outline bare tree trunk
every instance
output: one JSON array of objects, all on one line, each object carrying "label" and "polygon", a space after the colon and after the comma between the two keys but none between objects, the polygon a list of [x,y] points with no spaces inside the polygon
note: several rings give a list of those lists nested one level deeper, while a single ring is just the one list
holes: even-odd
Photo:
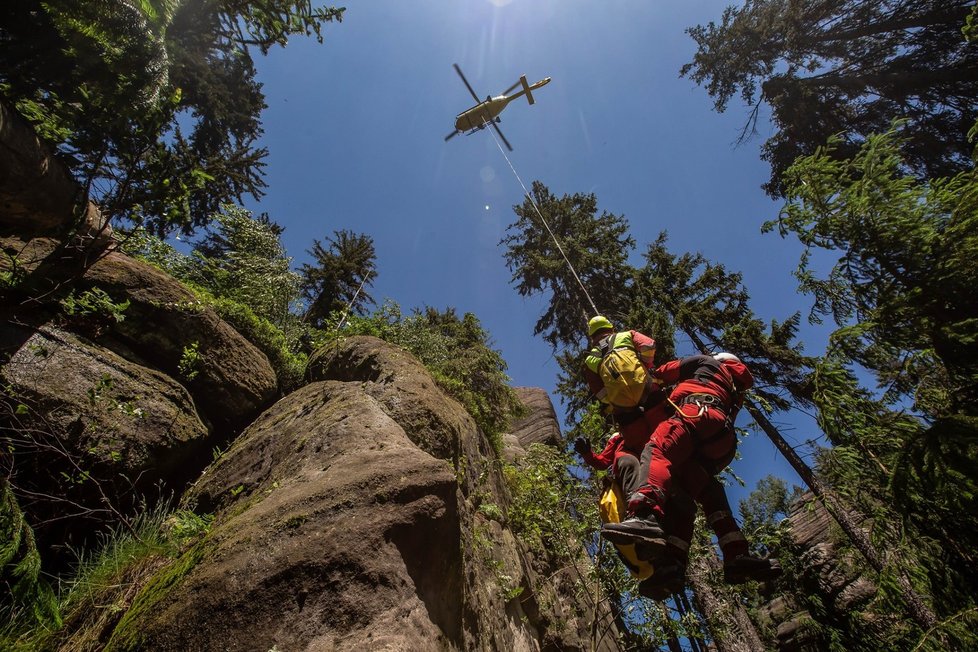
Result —
[{"label": "bare tree trunk", "polygon": [[[847,506],[833,491],[818,479],[814,472],[794,450],[757,405],[750,401],[745,401],[745,407],[757,423],[813,493],[821,502],[849,539],[870,565],[878,573],[882,573],[885,563],[871,543],[865,530],[859,527]],[[937,618],[901,571],[895,574],[909,615],[923,630],[929,630],[936,626]],[[704,342],[697,333],[685,328],[683,330],[699,350],[705,353],[707,349]]]},{"label": "bare tree trunk", "polygon": [[[761,410],[753,402],[747,401],[745,406],[750,414],[784,456],[813,493],[821,502],[855,547],[878,574],[883,572],[885,562],[871,542],[867,533],[856,522],[850,511],[836,494],[819,480],[810,467],[803,461]],[[932,629],[937,623],[936,616],[916,591],[902,572],[896,572],[896,578],[906,605],[908,614],[920,627],[926,630]]]},{"label": "bare tree trunk", "polygon": [[713,636],[713,641],[718,652],[756,652],[765,649],[754,624],[742,604],[726,595],[709,581],[711,576],[717,576],[720,572],[720,562],[714,549],[710,545],[705,554],[694,556],[689,569],[688,581],[693,590],[696,605],[700,612],[706,616],[707,624]]}]

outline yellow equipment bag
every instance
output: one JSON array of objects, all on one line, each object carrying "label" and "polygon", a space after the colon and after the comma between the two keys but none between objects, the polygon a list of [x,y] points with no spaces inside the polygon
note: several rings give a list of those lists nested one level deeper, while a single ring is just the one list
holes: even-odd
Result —
[{"label": "yellow equipment bag", "polygon": [[609,351],[602,351],[603,355],[598,369],[598,373],[606,392],[603,400],[614,407],[623,408],[633,408],[639,405],[647,392],[647,371],[641,359],[633,348],[623,346],[614,348]]},{"label": "yellow equipment bag", "polygon": [[[607,483],[599,502],[599,510],[602,523],[619,523],[626,510],[626,505],[619,484],[612,480]],[[622,545],[614,544],[619,556],[632,575],[641,580],[646,579],[652,575],[655,570],[650,562],[638,559],[634,544]]]}]

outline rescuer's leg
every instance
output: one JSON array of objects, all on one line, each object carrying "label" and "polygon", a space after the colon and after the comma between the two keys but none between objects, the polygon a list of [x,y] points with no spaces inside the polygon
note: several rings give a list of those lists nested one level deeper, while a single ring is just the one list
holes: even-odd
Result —
[{"label": "rescuer's leg", "polygon": [[780,564],[777,560],[758,557],[750,554],[748,544],[734,518],[723,486],[715,476],[709,476],[709,480],[698,498],[703,508],[709,524],[716,535],[723,558],[724,581],[728,584],[739,584],[751,580],[762,581],[776,579],[782,572]]},{"label": "rescuer's leg", "polygon": [[643,544],[652,549],[654,555],[660,555],[666,549],[666,537],[659,520],[665,516],[664,509],[671,483],[673,465],[679,465],[689,459],[693,451],[693,439],[688,422],[678,415],[659,424],[642,453],[642,468],[648,468],[645,483],[628,497],[627,518],[620,523],[603,525],[601,535],[615,544]]}]

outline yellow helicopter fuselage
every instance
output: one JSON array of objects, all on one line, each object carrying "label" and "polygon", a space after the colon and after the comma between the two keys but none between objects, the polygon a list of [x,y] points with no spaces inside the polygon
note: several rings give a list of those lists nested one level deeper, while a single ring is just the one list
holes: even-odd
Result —
[{"label": "yellow helicopter fuselage", "polygon": [[526,84],[525,76],[520,79],[524,89],[512,95],[503,95],[492,97],[457,115],[455,125],[456,131],[463,132],[483,128],[486,124],[491,123],[506,107],[513,100],[526,95],[529,103],[534,103],[531,91],[541,87],[550,82],[552,78],[548,77],[531,85]]},{"label": "yellow helicopter fuselage", "polygon": [[456,131],[466,131],[477,129],[494,120],[506,107],[513,98],[503,95],[487,99],[487,100],[463,112],[457,116],[455,124]]}]

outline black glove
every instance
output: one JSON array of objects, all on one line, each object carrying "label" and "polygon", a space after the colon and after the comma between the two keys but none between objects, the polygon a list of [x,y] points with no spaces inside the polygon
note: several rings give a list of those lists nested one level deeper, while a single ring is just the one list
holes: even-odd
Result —
[{"label": "black glove", "polygon": [[582,457],[591,452],[591,446],[589,442],[586,438],[582,437],[577,437],[574,442],[574,450]]}]

